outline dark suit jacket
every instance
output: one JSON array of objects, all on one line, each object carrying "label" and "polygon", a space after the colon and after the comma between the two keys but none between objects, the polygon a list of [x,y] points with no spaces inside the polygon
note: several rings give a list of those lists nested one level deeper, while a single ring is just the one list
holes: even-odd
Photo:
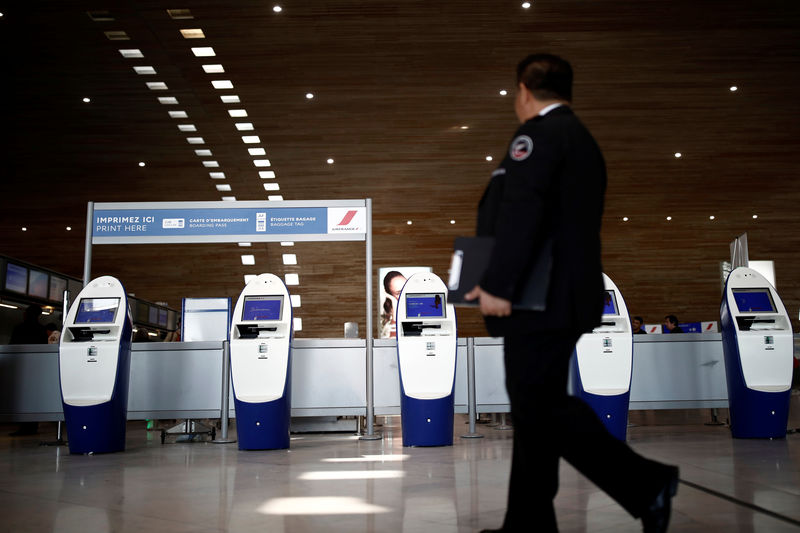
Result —
[{"label": "dark suit jacket", "polygon": [[478,236],[494,236],[495,244],[490,262],[481,284],[482,288],[493,295],[514,300],[547,239],[553,240],[553,263],[545,311],[515,311],[506,319],[487,317],[487,326],[491,335],[503,336],[524,327],[527,331],[568,329],[580,332],[589,331],[600,323],[604,299],[601,258],[600,230],[606,181],[605,163],[597,143],[568,106],[562,106],[529,120],[518,129],[501,164],[495,171],[479,205],[477,231]]}]

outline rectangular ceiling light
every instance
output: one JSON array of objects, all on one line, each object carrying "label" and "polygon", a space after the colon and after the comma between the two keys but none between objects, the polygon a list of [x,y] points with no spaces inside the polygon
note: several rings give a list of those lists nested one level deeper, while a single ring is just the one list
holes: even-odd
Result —
[{"label": "rectangular ceiling light", "polygon": [[124,58],[143,58],[144,56],[142,52],[138,49],[119,49],[119,51]]},{"label": "rectangular ceiling light", "polygon": [[167,13],[172,19],[177,20],[194,19],[190,9],[166,9]]},{"label": "rectangular ceiling light", "polygon": [[109,40],[130,40],[130,38],[126,32],[119,30],[113,31],[105,31],[104,33]]},{"label": "rectangular ceiling light", "polygon": [[269,195],[268,198],[269,201],[283,201],[284,199],[282,195]]},{"label": "rectangular ceiling light", "polygon": [[234,196],[224,196],[220,198],[223,201],[236,201],[236,197]]},{"label": "rectangular ceiling light", "polygon": [[275,191],[280,190],[279,184],[274,182],[270,182],[268,183],[264,183],[263,185],[265,190],[270,191]]},{"label": "rectangular ceiling light", "polygon": [[209,168],[215,168],[219,167],[219,163],[216,161],[203,161],[202,163],[204,167]]},{"label": "rectangular ceiling light", "polygon": [[211,82],[213,87],[218,90],[231,89],[233,89],[233,85],[231,81],[229,80],[214,80]]},{"label": "rectangular ceiling light", "polygon": [[259,171],[259,177],[262,179],[274,179],[276,176],[274,171]]},{"label": "rectangular ceiling light", "polygon": [[229,115],[234,118],[248,117],[246,110],[242,109],[230,109],[232,110],[228,110]]},{"label": "rectangular ceiling light", "polygon": [[249,148],[248,151],[249,155],[254,156],[262,156],[266,155],[265,149],[263,148]]},{"label": "rectangular ceiling light", "polygon": [[92,21],[99,22],[105,22],[114,21],[115,19],[108,10],[94,10],[92,11],[87,11],[87,14]]},{"label": "rectangular ceiling light", "polygon": [[247,274],[249,275],[244,275],[244,277],[245,285],[249,284],[251,281],[257,278],[257,275],[253,274]]},{"label": "rectangular ceiling light", "polygon": [[296,254],[282,254],[282,258],[284,266],[285,265],[297,265],[297,259]]},{"label": "rectangular ceiling light", "polygon": [[154,75],[156,74],[156,70],[151,66],[134,66],[133,68],[136,73],[140,75]]},{"label": "rectangular ceiling light", "polygon": [[243,247],[251,247],[252,245],[252,243],[248,242],[242,242],[238,243],[238,246]]},{"label": "rectangular ceiling light", "polygon": [[238,95],[224,95],[220,96],[220,98],[223,103],[240,103],[240,99],[239,99]]},{"label": "rectangular ceiling light", "polygon": [[245,144],[257,144],[261,142],[259,136],[242,136],[242,139]]},{"label": "rectangular ceiling light", "polygon": [[193,53],[196,57],[212,57],[216,55],[213,47],[192,47],[191,49]]},{"label": "rectangular ceiling light", "polygon": [[230,192],[231,190],[231,186],[227,184],[217,184],[216,187],[217,191],[224,192]]},{"label": "rectangular ceiling light", "polygon": [[202,157],[208,157],[212,156],[212,151],[209,149],[198,149],[194,151],[196,155]]},{"label": "rectangular ceiling light", "polygon": [[210,74],[215,73],[223,73],[225,72],[223,66],[220,64],[206,64],[202,65],[202,67],[205,72]]},{"label": "rectangular ceiling light", "polygon": [[146,82],[148,89],[153,90],[168,90],[168,86],[163,82]]},{"label": "rectangular ceiling light", "polygon": [[296,294],[294,295],[290,295],[291,305],[293,308],[297,308],[301,307],[301,296]]},{"label": "rectangular ceiling light", "polygon": [[200,137],[187,137],[187,142],[190,144],[205,144],[204,138]]},{"label": "rectangular ceiling light", "polygon": [[176,105],[179,103],[178,102],[177,98],[173,97],[158,97],[158,100],[161,104],[166,105]]},{"label": "rectangular ceiling light", "polygon": [[253,164],[257,167],[267,167],[271,166],[270,160],[266,159],[255,159],[257,160],[253,160]]},{"label": "rectangular ceiling light", "polygon": [[188,118],[187,112],[183,111],[168,111],[170,117],[173,118]]},{"label": "rectangular ceiling light", "polygon": [[181,29],[179,30],[182,36],[186,39],[200,39],[205,37],[203,30],[199,28],[193,28],[191,29]]},{"label": "rectangular ceiling light", "polygon": [[225,179],[225,175],[224,172],[209,172],[209,175],[211,179]]},{"label": "rectangular ceiling light", "polygon": [[178,124],[178,129],[183,132],[196,132],[197,130],[195,125],[193,124],[180,124],[179,126]]},{"label": "rectangular ceiling light", "polygon": [[299,274],[295,273],[289,273],[285,274],[285,281],[286,285],[294,286],[299,285]]},{"label": "rectangular ceiling light", "polygon": [[255,260],[254,255],[241,255],[241,261],[243,265],[255,265]]},{"label": "rectangular ceiling light", "polygon": [[290,241],[283,241],[279,244],[284,247],[294,246],[294,242]]},{"label": "rectangular ceiling light", "polygon": [[242,131],[250,131],[254,130],[254,127],[252,123],[247,122],[245,123],[235,123],[235,126],[237,130]]}]

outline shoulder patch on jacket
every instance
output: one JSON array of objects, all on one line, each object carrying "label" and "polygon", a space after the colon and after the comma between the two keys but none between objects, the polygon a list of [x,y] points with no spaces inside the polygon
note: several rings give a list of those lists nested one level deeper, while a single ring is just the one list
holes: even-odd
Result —
[{"label": "shoulder patch on jacket", "polygon": [[494,176],[502,175],[506,174],[506,169],[502,167],[500,167],[492,172],[491,177],[496,177]]},{"label": "shoulder patch on jacket", "polygon": [[528,135],[519,135],[511,143],[509,151],[509,154],[512,159],[516,161],[522,161],[528,158],[533,153],[533,141]]}]

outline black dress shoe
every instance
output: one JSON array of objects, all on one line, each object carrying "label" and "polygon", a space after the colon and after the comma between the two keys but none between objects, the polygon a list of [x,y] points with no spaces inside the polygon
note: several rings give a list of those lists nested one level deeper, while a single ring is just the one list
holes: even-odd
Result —
[{"label": "black dress shoe", "polygon": [[671,499],[677,494],[678,476],[678,467],[669,467],[669,472],[666,480],[664,484],[654,500],[642,515],[643,533],[663,533],[667,531],[669,521],[671,512]]}]

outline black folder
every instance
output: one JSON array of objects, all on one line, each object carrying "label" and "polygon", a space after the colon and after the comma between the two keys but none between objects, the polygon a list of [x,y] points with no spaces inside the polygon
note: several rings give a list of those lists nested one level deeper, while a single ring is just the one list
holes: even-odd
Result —
[{"label": "black folder", "polygon": [[[494,237],[459,237],[455,239],[448,286],[448,302],[458,306],[478,306],[477,299],[469,302],[464,300],[464,295],[480,284],[482,278],[488,266],[494,244]],[[512,304],[512,309],[542,311],[546,310],[546,302],[552,266],[552,240],[548,240],[544,244],[539,255],[535,260],[530,269],[525,283]]]}]

